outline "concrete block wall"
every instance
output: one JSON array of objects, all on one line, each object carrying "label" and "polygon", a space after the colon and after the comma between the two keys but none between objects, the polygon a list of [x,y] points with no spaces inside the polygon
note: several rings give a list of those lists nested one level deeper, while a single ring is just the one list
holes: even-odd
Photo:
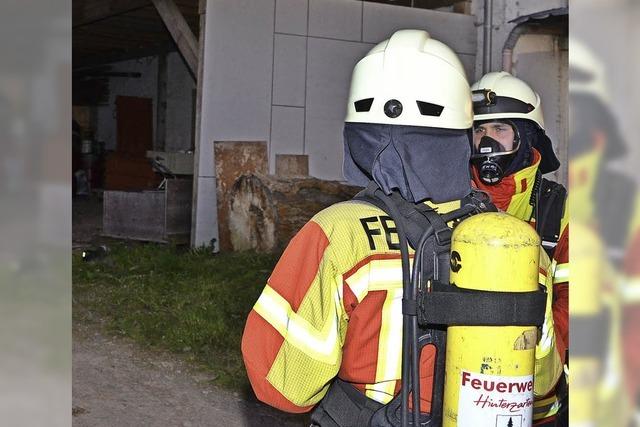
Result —
[{"label": "concrete block wall", "polygon": [[469,73],[474,69],[476,37],[471,16],[356,1],[338,0],[276,0],[276,16],[274,30],[274,67],[272,116],[270,140],[270,170],[274,171],[276,154],[308,154],[310,174],[323,179],[342,180],[342,129],[351,74],[354,65],[372,47],[400,28],[420,28],[428,30],[434,37],[447,43],[458,53]]},{"label": "concrete block wall", "polygon": [[208,244],[215,236],[215,175],[213,169],[213,141],[268,141],[270,173],[275,173],[275,155],[280,154],[305,154],[309,156],[309,174],[322,179],[342,180],[342,130],[352,69],[356,62],[377,43],[387,38],[397,29],[408,28],[426,29],[436,38],[451,46],[460,56],[468,74],[473,77],[477,34],[473,16],[348,0],[207,0],[202,115],[197,196],[198,200],[195,217],[195,245]]}]

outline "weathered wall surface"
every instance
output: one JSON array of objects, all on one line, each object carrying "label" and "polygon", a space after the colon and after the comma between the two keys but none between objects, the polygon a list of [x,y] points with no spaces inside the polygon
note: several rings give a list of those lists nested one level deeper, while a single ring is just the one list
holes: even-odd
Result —
[{"label": "weathered wall surface", "polygon": [[219,250],[226,251],[233,249],[229,232],[231,190],[238,178],[243,175],[254,174],[267,174],[267,151],[266,142],[262,141],[248,142],[216,142],[214,146],[217,189],[217,206],[219,237]]}]

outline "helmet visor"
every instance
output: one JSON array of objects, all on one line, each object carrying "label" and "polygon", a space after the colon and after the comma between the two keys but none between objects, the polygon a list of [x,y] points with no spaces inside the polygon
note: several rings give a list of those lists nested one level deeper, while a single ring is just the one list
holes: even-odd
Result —
[{"label": "helmet visor", "polygon": [[493,91],[486,89],[472,91],[472,98],[474,114],[476,116],[501,113],[518,113],[525,114],[529,113],[536,108],[531,104],[515,98],[503,96],[499,96]]}]

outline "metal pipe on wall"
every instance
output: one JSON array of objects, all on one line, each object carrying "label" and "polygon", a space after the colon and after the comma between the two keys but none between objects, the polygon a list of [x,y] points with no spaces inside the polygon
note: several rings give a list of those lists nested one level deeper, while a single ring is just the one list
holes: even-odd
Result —
[{"label": "metal pipe on wall", "polygon": [[521,24],[512,29],[504,45],[502,52],[502,70],[511,73],[513,64],[513,50],[520,36],[530,30],[531,26],[527,24]]},{"label": "metal pipe on wall", "polygon": [[493,7],[493,0],[485,0],[484,5],[484,12],[483,35],[483,74],[488,73],[491,69],[492,36],[492,29]]},{"label": "metal pipe on wall", "polygon": [[512,69],[513,61],[512,57],[513,55],[513,50],[505,47],[503,50],[502,59],[502,70],[511,73]]}]

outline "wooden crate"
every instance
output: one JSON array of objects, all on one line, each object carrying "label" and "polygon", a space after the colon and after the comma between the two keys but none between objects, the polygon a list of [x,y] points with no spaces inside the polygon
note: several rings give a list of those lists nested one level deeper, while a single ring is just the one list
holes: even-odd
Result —
[{"label": "wooden crate", "polygon": [[167,243],[171,242],[181,244],[189,242],[191,222],[192,179],[173,179],[167,181],[166,190],[132,191],[104,191],[103,235],[110,237]]}]

